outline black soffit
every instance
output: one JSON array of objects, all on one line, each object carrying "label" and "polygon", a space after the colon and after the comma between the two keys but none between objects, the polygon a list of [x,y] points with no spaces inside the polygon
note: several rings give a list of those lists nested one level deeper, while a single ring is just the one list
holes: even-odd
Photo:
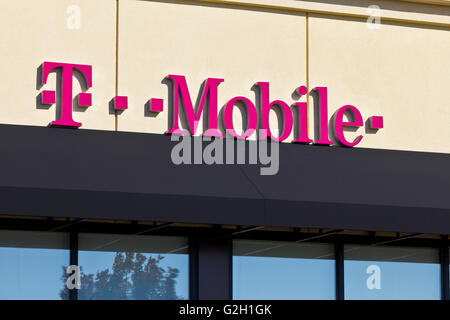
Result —
[{"label": "black soffit", "polygon": [[450,234],[450,154],[316,146],[285,143],[280,144],[280,162],[278,175],[260,176],[261,165],[174,165],[170,158],[171,150],[175,143],[166,135],[9,125],[0,125],[0,214],[13,215],[67,217],[106,219],[137,220],[265,226],[284,226]]}]

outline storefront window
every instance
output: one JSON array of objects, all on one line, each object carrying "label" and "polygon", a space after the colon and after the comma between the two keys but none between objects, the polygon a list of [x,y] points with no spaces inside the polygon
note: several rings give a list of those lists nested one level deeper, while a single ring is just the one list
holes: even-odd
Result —
[{"label": "storefront window", "polygon": [[64,279],[66,269],[69,264],[69,236],[65,233],[20,231],[0,231],[0,299],[43,300],[54,300],[62,298],[65,283]]},{"label": "storefront window", "polygon": [[285,242],[238,240],[233,242],[233,299],[335,299],[335,265],[333,245],[325,244],[312,244]]},{"label": "storefront window", "polygon": [[396,247],[362,246],[346,245],[344,254],[345,292],[345,299],[403,299],[407,300],[418,299],[440,299],[441,295],[439,254],[437,249],[429,248]]},{"label": "storefront window", "polygon": [[77,298],[90,300],[103,299],[124,300],[189,299],[189,271],[188,243],[186,238],[178,237],[152,236],[140,236],[81,233],[79,237],[79,262],[81,269],[81,287]]}]

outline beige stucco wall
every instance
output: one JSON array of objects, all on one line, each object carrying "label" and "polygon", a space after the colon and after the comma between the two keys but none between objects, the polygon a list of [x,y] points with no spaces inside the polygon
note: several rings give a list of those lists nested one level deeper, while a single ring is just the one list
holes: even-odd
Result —
[{"label": "beige stucco wall", "polygon": [[[2,78],[0,89],[1,104],[0,109],[0,123],[45,126],[55,119],[55,106],[45,109],[38,109],[36,105],[36,96],[42,91],[37,88],[37,69],[44,61],[65,62],[93,65],[93,87],[89,90],[93,95],[93,105],[88,108],[74,111],[74,120],[82,123],[84,128],[114,130],[114,115],[110,115],[107,106],[109,100],[114,95],[115,59],[115,0],[40,0],[36,1],[22,0],[11,1],[0,0],[0,28],[1,32],[0,51],[0,71]],[[69,29],[67,24],[71,14],[66,12],[70,5],[77,5],[80,9],[80,29]],[[54,90],[56,85],[56,74],[52,73],[43,89]],[[80,84],[74,80],[74,96],[80,92]]]},{"label": "beige stucco wall", "polygon": [[[223,106],[231,97],[244,96],[255,102],[255,95],[251,88],[257,81],[271,81],[271,97],[291,100],[291,95],[296,86],[306,84],[305,15],[290,15],[209,7],[128,0],[120,2],[119,65],[119,93],[131,96],[130,109],[120,115],[118,123],[119,130],[159,133],[168,130],[167,110],[156,117],[144,116],[144,106],[150,97],[165,98],[165,111],[167,109],[168,87],[160,83],[167,74],[185,75],[188,83],[193,103],[195,103],[201,83],[209,77],[226,79],[219,87],[219,107]],[[237,108],[234,114],[236,128],[241,127],[242,118]]]},{"label": "beige stucco wall", "polygon": [[[352,1],[248,0],[234,1],[237,5],[220,5],[221,1],[192,2],[137,0],[119,0],[117,22],[116,17],[116,0],[67,0],[11,1],[1,0],[0,21],[2,33],[0,70],[5,78],[0,87],[0,123],[45,126],[55,118],[55,106],[45,109],[36,109],[36,96],[44,89],[55,89],[55,74],[44,88],[36,87],[36,70],[43,61],[58,61],[93,65],[93,106],[82,112],[76,109],[73,120],[83,122],[82,129],[116,130],[127,131],[163,134],[168,129],[167,86],[160,82],[169,74],[186,75],[193,102],[197,96],[200,85],[207,77],[225,78],[225,82],[219,86],[219,108],[234,96],[241,95],[256,100],[251,87],[257,81],[270,81],[271,98],[294,102],[291,95],[295,87],[306,83],[308,55],[310,87],[328,86],[330,115],[340,106],[351,103],[359,108],[365,121],[371,115],[384,115],[385,128],[367,135],[363,127],[356,133],[346,133],[349,138],[359,133],[365,135],[359,147],[450,153],[450,89],[450,6],[437,6],[399,1]],[[369,29],[364,19],[338,15],[367,14],[367,5],[380,5],[382,17],[380,29]],[[117,84],[117,94],[129,96],[129,109],[115,117],[110,111],[108,103],[116,93]],[[68,5],[77,5],[81,10],[81,28],[74,30],[67,28]],[[165,111],[155,116],[144,111],[149,98],[163,98]],[[384,19],[413,19],[416,24],[385,21]],[[271,120],[274,132],[278,123],[272,111]],[[241,120],[236,110],[234,126],[239,127]],[[81,90],[79,84],[74,80],[75,95]],[[310,137],[312,133],[313,116],[310,112]],[[309,28],[309,47],[306,34],[307,19]],[[441,27],[426,25],[440,22]],[[287,8],[282,10],[270,6]]]},{"label": "beige stucco wall", "polygon": [[[400,24],[384,24],[377,30],[367,28],[364,22],[346,19],[325,19],[319,16],[313,16],[309,18],[310,28],[310,73],[311,85],[328,85],[330,114],[345,104],[356,105],[365,119],[372,115],[384,115],[385,128],[380,130],[375,134],[365,134],[364,127],[356,132],[365,136],[359,146],[364,147],[437,152],[450,152],[450,86],[450,31],[438,28],[418,28]],[[348,137],[357,135],[352,133]]]}]

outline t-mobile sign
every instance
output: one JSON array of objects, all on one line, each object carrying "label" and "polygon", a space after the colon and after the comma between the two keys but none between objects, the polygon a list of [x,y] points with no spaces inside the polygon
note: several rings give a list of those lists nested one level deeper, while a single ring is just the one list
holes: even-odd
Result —
[{"label": "t-mobile sign", "polygon": [[[354,147],[362,141],[364,135],[358,135],[350,142],[344,135],[345,129],[354,130],[364,125],[363,116],[356,106],[348,104],[340,107],[330,119],[328,112],[328,100],[327,87],[323,86],[314,88],[308,92],[308,88],[303,85],[296,87],[295,92],[299,98],[309,94],[315,99],[315,127],[317,131],[315,140],[311,139],[308,132],[308,114],[310,110],[305,102],[296,102],[291,105],[282,100],[273,100],[270,95],[270,82],[257,82],[254,86],[257,97],[255,102],[244,96],[238,96],[230,98],[220,113],[218,106],[218,94],[219,86],[226,80],[219,78],[207,78],[201,87],[196,106],[192,101],[191,95],[185,76],[169,74],[164,82],[170,87],[168,100],[171,120],[167,132],[173,134],[196,134],[200,120],[203,114],[204,129],[202,135],[214,137],[222,137],[227,133],[238,139],[247,139],[259,130],[264,133],[257,138],[264,140],[268,138],[274,141],[285,141],[294,132],[294,142],[309,144],[330,145],[337,144],[349,147]],[[87,89],[92,88],[92,66],[68,63],[44,62],[42,68],[42,85],[46,84],[50,72],[58,69],[62,72],[61,83],[61,110],[59,119],[52,121],[52,125],[78,128],[82,126],[81,122],[76,122],[73,118],[73,98],[72,85],[75,71],[80,73]],[[233,113],[237,106],[243,114],[245,129],[238,133],[234,128]],[[147,107],[149,112],[158,113],[164,111],[164,99],[158,98],[151,98]],[[279,111],[277,114],[280,125],[276,135],[272,133],[269,120],[270,111],[275,108]],[[49,105],[56,103],[56,92],[51,90],[44,90],[41,94],[41,103]],[[369,129],[376,130],[383,128],[383,116],[371,116],[366,123]],[[77,101],[79,106],[88,107],[92,105],[92,93],[80,92]],[[114,101],[115,110],[128,110],[128,96],[115,96]],[[330,140],[329,128],[331,128],[331,134],[334,139]]]}]

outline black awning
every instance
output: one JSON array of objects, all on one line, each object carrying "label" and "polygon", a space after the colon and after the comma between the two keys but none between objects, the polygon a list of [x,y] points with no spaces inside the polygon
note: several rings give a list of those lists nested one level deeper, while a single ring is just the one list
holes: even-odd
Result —
[{"label": "black awning", "polygon": [[271,176],[260,175],[261,165],[174,165],[170,158],[172,147],[178,142],[172,142],[169,136],[164,135],[8,125],[0,125],[0,213],[6,215],[66,217],[105,219],[138,220],[266,226],[283,226],[433,233],[450,233],[450,155],[446,154],[317,146],[280,143],[280,161],[278,174]]}]

